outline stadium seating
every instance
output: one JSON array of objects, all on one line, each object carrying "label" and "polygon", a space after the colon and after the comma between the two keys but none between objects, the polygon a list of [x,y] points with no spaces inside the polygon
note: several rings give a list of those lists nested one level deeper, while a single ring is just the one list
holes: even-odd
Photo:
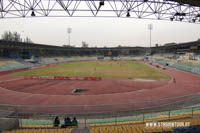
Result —
[{"label": "stadium seating", "polygon": [[[37,58],[37,63],[33,63],[23,60],[25,59],[19,58],[19,57],[14,60],[15,59],[0,59],[0,71],[6,71],[20,69],[26,68],[35,67],[42,65],[55,64],[64,62],[73,61],[77,61],[92,60],[96,60],[96,59],[95,55],[94,57],[47,57]],[[131,60],[134,58],[132,57],[121,57],[119,58],[114,59],[116,60]],[[110,57],[105,57],[104,60],[110,60]]]},{"label": "stadium seating", "polygon": [[53,126],[53,121],[51,120],[39,120],[25,119],[21,119],[20,122],[21,123],[20,126],[22,128],[52,128]]},{"label": "stadium seating", "polygon": [[[116,118],[100,120],[94,120],[90,121],[90,127],[91,131],[90,133],[134,133],[181,133],[199,133],[200,122],[200,118],[192,118],[192,116],[199,116],[200,112],[200,108],[198,107],[194,107],[196,108],[188,108],[177,110],[171,111],[170,114],[170,119],[169,116],[169,112],[165,112],[151,115],[147,115],[146,114],[145,119],[140,116],[135,117],[131,118],[131,117],[120,118]],[[189,123],[189,127],[162,127],[149,127],[147,128],[145,124],[150,123],[154,122],[180,122]]]},{"label": "stadium seating", "polygon": [[[26,128],[33,129],[42,129],[55,128],[53,125],[53,120],[49,120],[48,118],[48,120],[44,119],[45,120],[31,119],[20,119],[20,120],[19,124],[20,123],[19,127],[25,129],[23,128],[28,129]],[[64,120],[61,120],[60,127],[64,124]],[[70,128],[75,128],[78,126],[70,126]],[[79,124],[79,119],[78,122]]]},{"label": "stadium seating", "polygon": [[158,63],[162,65],[163,65],[169,64],[169,66],[174,67],[174,68],[189,72],[197,74],[200,74],[200,64],[196,63],[195,64],[191,62],[181,61],[177,61],[179,62],[172,60],[160,59],[154,58],[149,60],[152,62],[157,63]]},{"label": "stadium seating", "polygon": [[[182,119],[174,120],[162,121],[165,122],[174,122],[189,123],[189,125],[185,127],[179,126],[181,127],[170,127],[154,126],[150,127],[146,125],[146,122],[142,123],[137,123],[133,124],[121,123],[119,125],[114,123],[111,125],[104,126],[102,125],[95,126],[91,126],[90,131],[90,133],[199,133],[200,129],[200,118],[193,118],[188,119]],[[154,123],[159,121],[152,121]]]},{"label": "stadium seating", "polygon": [[12,59],[6,59],[0,58],[0,72],[2,71],[6,71],[20,69],[26,68],[35,67],[42,65],[54,64],[59,63],[70,61],[74,61],[79,60],[79,61],[84,60],[94,60],[97,58],[93,57],[76,57],[72,58],[66,57],[51,57],[53,58],[48,57],[44,57],[42,58],[37,58],[37,63],[33,63],[23,60],[25,59],[19,58],[14,59],[16,60]]},{"label": "stadium seating", "polygon": [[145,125],[143,124],[137,124],[135,125],[121,125],[115,126],[115,125],[104,127],[93,127],[90,129],[90,133],[146,133],[161,132],[169,132],[174,130],[171,128],[160,128],[162,127],[156,128],[145,128]]},{"label": "stadium seating", "polygon": [[48,128],[50,129],[19,129],[7,131],[3,131],[2,133],[71,133],[72,132],[72,128],[62,129],[60,128],[56,129],[52,129]]},{"label": "stadium seating", "polygon": [[0,71],[5,71],[17,69],[22,68],[24,68],[24,65],[20,63],[15,60],[9,59],[0,59]]},{"label": "stadium seating", "polygon": [[130,117],[112,118],[106,119],[102,119],[90,120],[89,122],[90,126],[98,126],[100,124],[105,126],[110,125],[114,124],[113,123],[117,124],[121,125],[120,124],[125,122],[127,124],[143,123],[144,122],[142,121],[147,122],[155,120],[160,121],[165,121],[171,119],[169,120],[183,119],[192,117],[192,115],[199,115],[200,113],[200,107],[196,107],[192,109],[192,108],[179,109],[179,110],[170,111],[170,115],[169,117],[169,112],[155,113],[153,114],[141,115]]}]

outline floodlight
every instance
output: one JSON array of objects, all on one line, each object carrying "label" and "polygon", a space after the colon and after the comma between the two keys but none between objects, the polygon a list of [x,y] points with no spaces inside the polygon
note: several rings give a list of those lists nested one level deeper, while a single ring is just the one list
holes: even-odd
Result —
[{"label": "floodlight", "polygon": [[103,6],[104,4],[104,0],[102,0],[99,2],[99,6]]},{"label": "floodlight", "polygon": [[35,11],[32,11],[31,16],[34,16],[32,17],[36,16],[34,12]]},{"label": "floodlight", "polygon": [[130,17],[130,14],[128,10],[126,17]]},{"label": "floodlight", "polygon": [[192,21],[193,22],[195,23],[196,22],[196,18],[193,18]]},{"label": "floodlight", "polygon": [[104,0],[100,0],[99,2],[99,6],[97,10],[98,12],[100,10],[101,6],[104,6]]},{"label": "floodlight", "polygon": [[179,20],[181,21],[185,18],[182,17],[180,17]]}]

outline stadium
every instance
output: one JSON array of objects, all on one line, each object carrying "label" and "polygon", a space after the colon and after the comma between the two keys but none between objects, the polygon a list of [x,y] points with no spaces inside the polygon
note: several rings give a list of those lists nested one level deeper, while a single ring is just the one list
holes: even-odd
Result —
[{"label": "stadium", "polygon": [[[53,132],[60,133],[194,133],[200,132],[200,101],[199,97],[200,93],[200,40],[171,45],[150,47],[106,47],[102,48],[53,46],[51,45],[20,42],[5,40],[0,40],[0,131],[3,133],[49,133]],[[199,1],[170,0],[169,3],[174,4],[188,5],[196,7],[200,6]],[[66,128],[61,128],[65,117],[76,117],[78,121],[78,125],[71,125]],[[58,126],[54,126],[54,118],[59,117],[61,121]],[[186,15],[178,13],[171,17],[187,17]],[[184,21],[197,22],[191,18],[182,20]],[[9,15],[3,17],[13,17],[14,13]],[[32,12],[31,16],[36,16],[32,8]],[[101,0],[99,5],[104,5]],[[200,18],[197,13],[196,18]],[[169,17],[170,21],[173,18]]]}]

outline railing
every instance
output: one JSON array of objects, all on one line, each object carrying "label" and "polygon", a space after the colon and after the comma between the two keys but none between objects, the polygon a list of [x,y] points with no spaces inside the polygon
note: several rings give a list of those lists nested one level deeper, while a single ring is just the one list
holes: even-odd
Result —
[{"label": "railing", "polygon": [[[128,116],[124,116],[117,113],[110,114],[109,116],[99,115],[98,118],[91,118],[90,115],[86,115],[85,117],[81,117],[74,115],[67,114],[63,115],[58,115],[61,121],[61,123],[64,123],[64,118],[68,117],[72,118],[75,116],[78,120],[78,125],[82,127],[86,127],[90,125],[91,126],[95,127],[96,126],[107,126],[112,125],[129,124],[133,123],[131,124],[143,123],[153,121],[153,122],[158,121],[166,121],[173,120],[186,119],[190,119],[200,117],[200,106],[195,106],[197,107],[192,107],[179,109],[166,111],[162,112],[152,112],[154,111],[147,113],[142,113],[138,115],[132,114],[128,114]],[[48,115],[50,116],[42,117],[34,117],[26,118],[18,117],[19,121],[20,119],[20,124],[22,127],[31,126],[35,126],[40,125],[42,128],[46,126],[46,127],[50,127],[48,126],[53,125],[53,121],[56,115]]]},{"label": "railing", "polygon": [[178,62],[167,61],[162,59],[150,59],[151,63],[152,62],[158,63],[164,65],[168,64],[170,67],[174,67],[174,68],[182,70],[188,72],[196,74],[199,74],[200,76],[200,65],[194,65],[190,63]]}]

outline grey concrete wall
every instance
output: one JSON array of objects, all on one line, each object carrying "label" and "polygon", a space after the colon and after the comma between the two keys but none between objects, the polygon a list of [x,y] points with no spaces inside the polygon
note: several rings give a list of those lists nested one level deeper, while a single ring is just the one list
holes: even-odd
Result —
[{"label": "grey concrete wall", "polygon": [[9,130],[19,128],[19,121],[16,119],[4,118],[0,118],[0,132],[4,130]]}]

